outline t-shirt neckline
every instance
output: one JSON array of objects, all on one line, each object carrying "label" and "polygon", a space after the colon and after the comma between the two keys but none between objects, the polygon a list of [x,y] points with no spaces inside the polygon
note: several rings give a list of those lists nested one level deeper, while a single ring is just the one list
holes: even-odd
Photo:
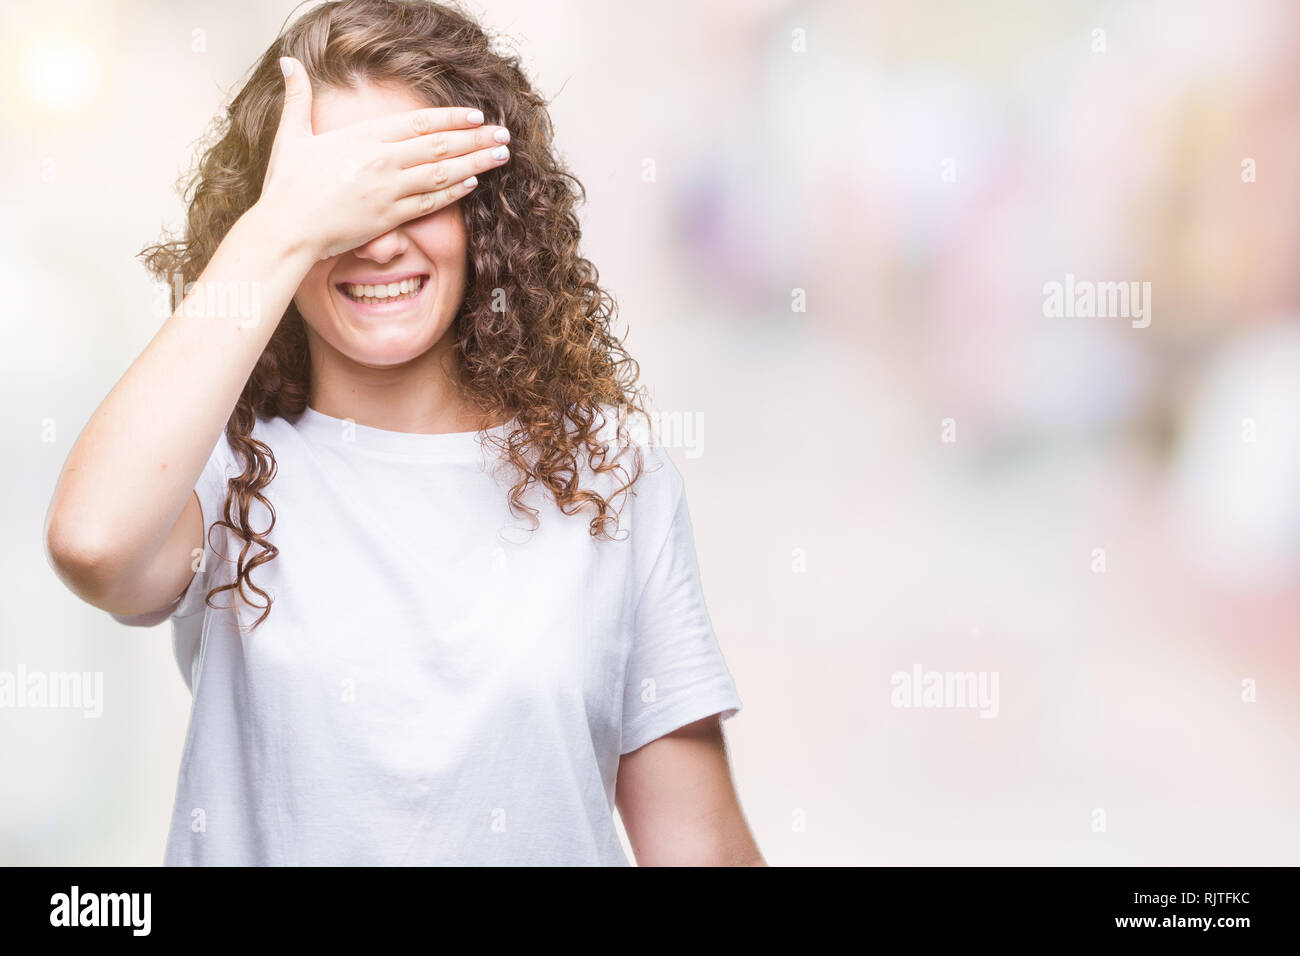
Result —
[{"label": "t-shirt neckline", "polygon": [[327,415],[307,406],[292,426],[310,440],[350,450],[411,458],[437,460],[477,458],[481,451],[481,436],[494,435],[506,438],[515,424],[515,420],[483,430],[434,434],[390,431]]}]

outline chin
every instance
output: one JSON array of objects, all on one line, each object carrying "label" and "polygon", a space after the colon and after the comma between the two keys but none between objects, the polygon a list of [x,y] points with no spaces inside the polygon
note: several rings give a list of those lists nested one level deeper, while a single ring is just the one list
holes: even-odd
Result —
[{"label": "chin", "polygon": [[404,335],[400,330],[392,330],[386,334],[376,332],[362,335],[353,330],[342,338],[331,343],[345,358],[360,365],[375,368],[389,368],[404,365],[421,357],[434,347],[442,336],[438,334],[431,334],[427,328]]}]

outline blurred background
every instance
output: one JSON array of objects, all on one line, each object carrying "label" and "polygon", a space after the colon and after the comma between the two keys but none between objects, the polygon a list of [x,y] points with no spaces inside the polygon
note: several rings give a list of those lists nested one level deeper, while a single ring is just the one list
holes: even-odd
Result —
[{"label": "blurred background", "polygon": [[[628,344],[665,420],[687,426],[663,437],[685,478],[709,611],[745,707],[726,725],[740,798],[769,864],[1298,864],[1300,552],[1300,7],[1286,0],[1112,2],[671,0],[653,5],[495,0],[468,5],[520,52],[552,109],[560,150],[587,188],[585,251],[619,301]],[[0,864],[156,864],[161,862],[190,701],[170,649],[170,628],[127,629],[65,591],[44,561],[40,531],[56,476],[82,425],[162,322],[137,251],[183,219],[175,186],[199,138],[295,6],[278,0],[49,2],[4,5],[0,14],[0,181],[4,194],[0,250],[4,478],[0,671],[102,672],[103,716],[56,708],[0,708]],[[997,674],[996,717],[966,706],[901,707],[895,674]],[[1045,287],[1068,281],[1150,283],[1146,317],[1052,315]]]}]

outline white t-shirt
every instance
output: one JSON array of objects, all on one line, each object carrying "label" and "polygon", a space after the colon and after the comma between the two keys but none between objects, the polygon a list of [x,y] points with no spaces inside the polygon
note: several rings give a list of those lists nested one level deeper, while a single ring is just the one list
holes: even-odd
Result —
[{"label": "white t-shirt", "polygon": [[[628,865],[612,820],[619,757],[706,715],[733,716],[741,705],[706,612],[681,476],[660,445],[640,440],[646,469],[622,507],[617,541],[590,536],[588,509],[568,517],[536,487],[525,500],[540,511],[538,528],[508,510],[507,493],[517,474],[495,468],[500,454],[473,432],[433,435],[394,432],[351,424],[308,409],[294,425],[281,417],[257,422],[253,435],[273,449],[278,469],[265,494],[274,508],[276,558],[252,572],[252,582],[274,598],[270,615],[256,631],[246,629],[261,611],[221,593],[205,608],[209,588],[232,581],[240,540],[221,527],[212,533],[204,567],[176,603],[153,614],[115,618],[146,627],[172,618],[175,655],[194,697],[164,863],[174,865]],[[221,512],[227,477],[242,471],[223,433],[196,485],[207,529]],[[611,493],[621,472],[593,477],[584,464],[584,486]],[[602,438],[614,441],[614,414],[607,409]],[[267,527],[267,511],[253,508],[253,528]]]}]

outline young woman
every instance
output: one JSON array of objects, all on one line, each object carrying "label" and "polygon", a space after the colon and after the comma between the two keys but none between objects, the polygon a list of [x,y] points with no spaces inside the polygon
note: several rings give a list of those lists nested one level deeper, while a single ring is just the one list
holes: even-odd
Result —
[{"label": "young woman", "polygon": [[548,114],[514,59],[498,55],[473,19],[435,3],[346,0],[313,8],[270,46],[233,102],[191,185],[185,238],[145,250],[152,272],[184,290],[164,326],[95,412],[70,454],[52,500],[45,538],[52,564],[74,593],[129,624],[173,623],[175,653],[194,697],[166,856],[167,864],[416,864],[627,865],[611,817],[617,805],[639,864],[764,865],[734,795],[720,724],[741,706],[703,604],[682,479],[660,446],[637,435],[646,416],[634,366],[610,327],[615,305],[578,249],[577,182],[555,158]]}]

